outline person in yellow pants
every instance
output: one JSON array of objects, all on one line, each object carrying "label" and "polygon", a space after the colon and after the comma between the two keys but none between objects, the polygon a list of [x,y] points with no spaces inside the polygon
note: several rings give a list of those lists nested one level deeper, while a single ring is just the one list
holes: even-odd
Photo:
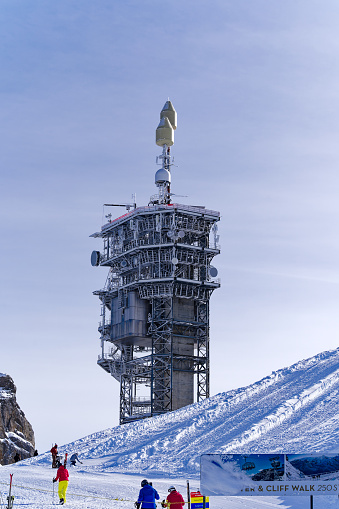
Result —
[{"label": "person in yellow pants", "polygon": [[53,480],[53,482],[59,481],[58,492],[59,497],[60,501],[60,505],[62,505],[66,503],[66,492],[68,487],[69,475],[68,471],[62,464],[58,469],[56,477]]}]

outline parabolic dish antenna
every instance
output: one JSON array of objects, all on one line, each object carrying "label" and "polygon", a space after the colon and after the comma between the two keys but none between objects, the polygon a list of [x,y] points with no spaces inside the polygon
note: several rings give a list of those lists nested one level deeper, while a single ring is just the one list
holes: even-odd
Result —
[{"label": "parabolic dish antenna", "polygon": [[91,255],[91,265],[94,266],[98,266],[100,262],[100,252],[98,251],[93,251]]},{"label": "parabolic dish antenna", "polygon": [[218,271],[215,267],[211,266],[210,265],[209,272],[209,273],[212,278],[217,277],[218,273]]},{"label": "parabolic dish antenna", "polygon": [[177,258],[175,256],[173,259],[172,257],[172,261],[171,259],[173,265],[177,265],[179,262]]}]

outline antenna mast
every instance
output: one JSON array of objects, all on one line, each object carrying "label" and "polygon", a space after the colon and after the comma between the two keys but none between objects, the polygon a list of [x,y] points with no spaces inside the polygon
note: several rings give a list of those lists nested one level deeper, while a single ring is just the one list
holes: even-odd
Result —
[{"label": "antenna mast", "polygon": [[160,122],[156,130],[156,143],[158,146],[162,146],[163,150],[161,155],[157,157],[156,162],[161,161],[161,168],[156,172],[155,179],[155,183],[158,188],[158,195],[151,196],[150,203],[155,204],[170,204],[171,200],[170,196],[171,174],[170,168],[172,164],[171,161],[170,147],[174,144],[174,131],[177,126],[177,114],[170,100],[168,99],[160,113]]}]

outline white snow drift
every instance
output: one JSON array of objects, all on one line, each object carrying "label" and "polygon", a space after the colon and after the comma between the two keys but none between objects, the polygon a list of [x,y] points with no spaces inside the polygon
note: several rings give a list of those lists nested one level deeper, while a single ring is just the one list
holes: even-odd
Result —
[{"label": "white snow drift", "polygon": [[[187,477],[199,488],[200,455],[209,453],[280,452],[290,453],[339,451],[339,349],[333,351],[325,352],[287,368],[275,372],[253,385],[217,395],[203,401],[168,414],[98,432],[60,448],[61,453],[77,451],[84,464],[71,472],[70,493],[76,478],[79,486],[88,491],[87,481],[95,479],[102,489],[97,489],[96,493],[127,496],[129,500],[136,496],[141,478],[151,477],[158,486],[164,485],[163,497],[166,493],[166,479],[175,479],[183,491]],[[18,466],[1,467],[0,480],[4,481],[10,469],[15,472],[15,477],[29,476],[29,472],[39,477],[44,486],[42,471],[51,475],[49,452],[22,462]],[[265,498],[256,507],[276,507],[279,501]],[[242,507],[255,507],[256,501],[242,499]],[[214,499],[213,507],[224,507],[220,500]],[[326,501],[322,496],[322,501],[317,499],[317,509]],[[232,504],[232,508],[238,507],[239,500],[233,499]],[[303,503],[293,499],[293,507]],[[127,507],[126,502],[120,501],[121,507]],[[102,505],[101,507],[119,507],[116,505]],[[113,485],[109,491],[107,485],[110,481]],[[286,507],[292,507],[291,497]],[[324,507],[330,507],[331,498]],[[117,481],[122,488],[114,486]],[[133,475],[126,480],[126,474]]]}]

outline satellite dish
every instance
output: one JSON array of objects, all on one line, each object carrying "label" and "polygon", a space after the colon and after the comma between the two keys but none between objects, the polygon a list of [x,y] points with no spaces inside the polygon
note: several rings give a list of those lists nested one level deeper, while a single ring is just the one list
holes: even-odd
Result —
[{"label": "satellite dish", "polygon": [[122,260],[121,263],[121,267],[125,268],[127,265],[127,261],[126,260]]},{"label": "satellite dish", "polygon": [[175,242],[180,238],[181,240],[184,236],[185,238],[185,232],[182,230],[181,230],[178,232],[177,232],[174,230],[170,230],[167,232],[167,236],[173,240]]},{"label": "satellite dish", "polygon": [[100,252],[98,251],[93,251],[91,255],[91,265],[94,266],[98,266],[100,262]]},{"label": "satellite dish", "polygon": [[173,259],[172,257],[172,261],[171,259],[173,265],[177,265],[179,262],[179,261],[175,256]]},{"label": "satellite dish", "polygon": [[215,267],[211,266],[210,265],[209,272],[209,273],[212,278],[217,277],[218,273],[218,271]]}]

